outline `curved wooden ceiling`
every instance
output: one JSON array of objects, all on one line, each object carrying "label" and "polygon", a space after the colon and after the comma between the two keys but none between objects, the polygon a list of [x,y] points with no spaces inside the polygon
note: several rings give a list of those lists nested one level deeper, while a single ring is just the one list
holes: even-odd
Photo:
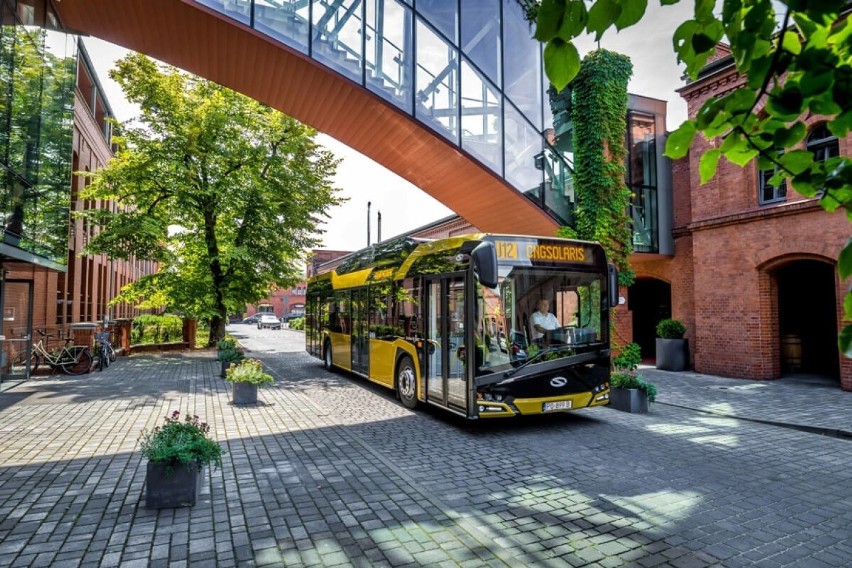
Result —
[{"label": "curved wooden ceiling", "polygon": [[[552,236],[558,227],[557,222],[512,187],[423,125],[365,89],[308,58],[247,27],[191,1],[173,0],[57,0],[55,6],[65,27],[77,33],[94,36],[150,56],[228,87],[280,110],[329,135],[395,172],[450,208],[481,231]],[[419,226],[432,219],[411,219],[411,227]]]}]

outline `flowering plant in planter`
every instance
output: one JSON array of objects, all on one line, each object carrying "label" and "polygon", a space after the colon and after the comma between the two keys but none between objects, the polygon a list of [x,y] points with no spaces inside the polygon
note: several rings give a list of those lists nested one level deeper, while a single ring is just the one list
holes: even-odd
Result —
[{"label": "flowering plant in planter", "polygon": [[222,451],[220,445],[208,437],[209,425],[200,421],[198,416],[186,416],[184,420],[180,420],[180,412],[176,409],[171,415],[166,417],[165,422],[162,426],[157,426],[152,430],[143,430],[140,440],[141,453],[152,463],[159,463],[172,467],[194,463],[199,467],[211,464],[221,467],[221,455]]},{"label": "flowering plant in planter", "polygon": [[238,364],[227,369],[225,380],[234,383],[248,383],[259,387],[274,383],[274,378],[270,375],[264,372],[261,362],[255,359],[248,359]]}]

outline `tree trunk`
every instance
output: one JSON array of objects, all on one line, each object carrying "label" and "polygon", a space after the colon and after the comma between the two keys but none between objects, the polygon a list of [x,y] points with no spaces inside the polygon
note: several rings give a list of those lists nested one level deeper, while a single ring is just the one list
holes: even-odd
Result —
[{"label": "tree trunk", "polygon": [[204,228],[213,286],[214,298],[214,308],[218,314],[211,318],[210,334],[208,343],[208,347],[215,346],[220,339],[224,338],[227,315],[227,310],[224,300],[224,292],[227,282],[219,258],[218,244],[215,231],[216,220],[215,212],[210,209],[204,211]]}]

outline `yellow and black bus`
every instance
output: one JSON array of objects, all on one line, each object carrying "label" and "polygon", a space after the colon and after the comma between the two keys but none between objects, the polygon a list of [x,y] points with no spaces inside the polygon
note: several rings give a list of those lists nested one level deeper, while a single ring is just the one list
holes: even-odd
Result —
[{"label": "yellow and black bus", "polygon": [[[609,312],[618,302],[617,275],[599,244],[565,239],[485,234],[475,234],[428,241],[402,236],[348,255],[335,269],[317,275],[308,282],[306,309],[306,349],[327,367],[349,371],[396,390],[401,402],[410,409],[420,404],[435,405],[469,418],[506,417],[557,412],[608,404],[610,367]],[[531,323],[541,300],[548,300],[550,313],[558,325],[543,335]]]}]

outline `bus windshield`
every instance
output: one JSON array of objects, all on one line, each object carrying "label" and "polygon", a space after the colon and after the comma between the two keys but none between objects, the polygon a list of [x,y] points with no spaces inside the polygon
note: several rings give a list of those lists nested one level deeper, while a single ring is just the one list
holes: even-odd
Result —
[{"label": "bus windshield", "polygon": [[602,294],[605,289],[605,274],[589,271],[567,271],[563,269],[533,267],[501,266],[498,286],[492,289],[477,283],[477,339],[482,357],[477,358],[477,375],[486,374],[511,369],[527,362],[549,361],[600,348],[607,340],[607,328],[602,322]]}]

